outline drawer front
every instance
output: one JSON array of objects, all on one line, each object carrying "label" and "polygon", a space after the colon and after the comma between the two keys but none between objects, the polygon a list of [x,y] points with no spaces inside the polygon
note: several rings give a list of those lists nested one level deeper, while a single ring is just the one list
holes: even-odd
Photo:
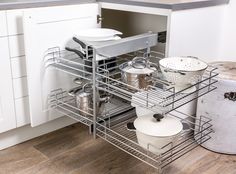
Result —
[{"label": "drawer front", "polygon": [[13,58],[11,59],[12,73],[12,77],[15,78],[19,78],[27,76],[26,67],[26,60],[24,56],[22,57]]},{"label": "drawer front", "polygon": [[23,56],[25,55],[24,40],[24,36],[22,35],[18,35],[14,36],[9,36],[10,57],[12,58],[15,57]]},{"label": "drawer front", "polygon": [[7,16],[8,33],[10,35],[23,34],[23,19],[22,21],[23,15],[23,10],[21,9],[19,10],[9,10],[6,12]]},{"label": "drawer front", "polygon": [[6,12],[4,11],[0,11],[0,37],[5,36],[7,36],[7,27],[6,16]]},{"label": "drawer front", "polygon": [[13,79],[13,83],[14,95],[15,99],[21,98],[27,96],[28,96],[28,92],[27,81],[27,77],[22,77],[24,78]]},{"label": "drawer front", "polygon": [[20,98],[15,100],[16,117],[17,123],[17,127],[20,127],[26,125],[30,123],[30,119],[29,104],[29,98],[27,97],[23,97],[25,98]]}]

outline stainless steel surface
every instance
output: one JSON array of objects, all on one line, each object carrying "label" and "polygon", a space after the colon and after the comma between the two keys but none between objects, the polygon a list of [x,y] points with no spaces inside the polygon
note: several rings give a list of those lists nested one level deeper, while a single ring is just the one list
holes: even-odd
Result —
[{"label": "stainless steel surface", "polygon": [[[68,95],[68,91],[59,88],[51,92],[48,99],[49,105],[51,108],[55,109],[60,112],[88,126],[89,126],[94,123],[93,122],[93,114],[89,113],[87,113],[83,115],[80,114],[81,110],[76,106],[76,102],[74,97]],[[105,103],[104,108],[102,115],[98,118],[98,121],[104,122],[106,119],[111,118],[122,113],[131,109],[133,108],[125,102],[125,101],[118,98],[113,97],[108,103]]]},{"label": "stainless steel surface", "polygon": [[143,49],[149,48],[155,46],[157,43],[157,33],[155,33],[149,32],[151,33],[147,33],[129,37],[114,41],[100,42],[87,42],[88,45],[92,45],[94,49],[96,49],[97,54],[101,55],[105,57],[115,57],[132,52]]},{"label": "stainless steel surface", "polygon": [[[79,114],[85,116],[88,114],[86,113],[93,114],[93,105],[94,101],[93,92],[93,87],[91,83],[87,83],[82,86],[83,87],[78,87],[71,89],[68,93],[69,96],[75,97],[76,102],[76,106],[78,107],[80,111]],[[104,108],[104,104],[108,102],[110,98],[107,96],[103,96],[105,97],[101,98],[98,91],[97,91],[95,95],[97,94],[95,104],[96,102],[96,110],[95,114],[97,115],[101,115],[102,112],[103,114]]]},{"label": "stainless steel surface", "polygon": [[[149,85],[152,85],[152,81],[151,79],[152,73],[148,72],[148,73],[143,70],[146,68],[150,71],[154,72],[154,70],[150,69],[150,67],[145,57],[142,58],[145,62],[141,63],[137,63],[137,58],[141,58],[141,57],[137,57],[132,60],[133,61],[126,62],[120,65],[119,68],[121,71],[121,80],[125,83],[136,88],[143,89],[147,89]],[[135,64],[139,64],[137,65],[142,67],[141,68],[135,67]],[[136,70],[136,72],[128,71],[130,70]],[[137,70],[141,69],[140,70],[140,71]]]},{"label": "stainless steel surface", "polygon": [[229,3],[229,0],[98,0],[98,2],[105,2],[112,3],[129,5],[142,6],[155,8],[168,9],[175,11],[180,10],[192,9],[197,8],[202,8],[207,7],[220,5]]},{"label": "stainless steel surface", "polygon": [[85,90],[85,86],[83,86],[81,90],[81,87],[72,89],[68,92],[68,96],[69,94],[70,96],[75,97],[76,102],[76,106],[78,107],[80,111],[79,114],[86,117],[87,113],[92,114],[93,112],[93,98],[92,100],[93,95],[92,95],[93,93],[91,91],[87,92]]},{"label": "stainless steel surface", "polygon": [[0,3],[0,10],[16,9],[27,8],[44,7],[51,6],[68,5],[85,3],[100,2],[105,2],[112,3],[129,5],[142,6],[149,7],[166,9],[175,10],[183,10],[187,9],[200,8],[212,6],[220,5],[229,3],[229,0],[96,0],[44,0],[1,0]]}]

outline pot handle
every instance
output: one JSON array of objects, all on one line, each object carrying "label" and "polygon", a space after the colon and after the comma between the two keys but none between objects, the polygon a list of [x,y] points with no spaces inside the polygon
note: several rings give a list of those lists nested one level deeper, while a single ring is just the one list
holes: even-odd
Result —
[{"label": "pot handle", "polygon": [[82,87],[76,87],[71,89],[70,89],[68,93],[69,96],[75,97],[77,92],[82,89],[80,88]]},{"label": "pot handle", "polygon": [[128,130],[131,131],[136,131],[136,129],[133,122],[128,122],[130,123],[126,123],[128,124],[126,125]]},{"label": "pot handle", "polygon": [[[148,63],[146,59],[142,57],[135,57],[132,61],[131,66],[134,68],[139,69],[143,69],[147,67],[147,63]],[[138,63],[141,65],[143,66],[141,67],[139,67],[135,65]]]},{"label": "pot handle", "polygon": [[163,72],[167,72],[178,73],[181,75],[185,75],[187,74],[179,70],[174,70],[167,68],[163,70],[165,71]]},{"label": "pot handle", "polygon": [[224,94],[224,98],[235,102],[236,100],[236,92],[227,92]]},{"label": "pot handle", "polygon": [[157,122],[160,122],[162,118],[163,120],[164,116],[160,114],[155,114],[154,113],[153,118],[155,118]]},{"label": "pot handle", "polygon": [[[84,84],[82,88],[83,92],[91,92],[92,84],[93,83],[87,83],[85,84]],[[89,91],[87,90],[90,89]]]},{"label": "pot handle", "polygon": [[151,62],[148,62],[149,67],[151,68],[151,66],[157,69],[155,70],[159,72],[161,71],[159,65],[156,64]]},{"label": "pot handle", "polygon": [[82,79],[80,78],[75,78],[73,81],[74,83],[78,85],[82,85],[83,83]]},{"label": "pot handle", "polygon": [[181,56],[183,57],[196,59],[200,59],[198,57],[192,56]]}]

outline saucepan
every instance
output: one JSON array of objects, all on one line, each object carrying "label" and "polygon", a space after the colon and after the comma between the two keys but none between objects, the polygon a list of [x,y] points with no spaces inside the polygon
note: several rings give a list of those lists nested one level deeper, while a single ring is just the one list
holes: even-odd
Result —
[{"label": "saucepan", "polygon": [[119,67],[121,71],[121,77],[122,81],[132,87],[140,89],[144,89],[144,90],[148,88],[148,86],[153,84],[151,79],[153,74],[157,68],[157,66],[153,63],[147,61],[147,58],[141,57],[135,57],[132,61],[126,62],[120,65]]},{"label": "saucepan", "polygon": [[[85,85],[81,86],[71,89],[68,93],[70,96],[75,97],[76,101],[76,105],[79,110],[79,114],[80,114],[84,116],[91,116],[91,114],[93,114],[93,93],[93,88],[91,83],[86,83]],[[107,96],[100,98],[100,97],[99,93],[96,93],[97,97],[96,105],[96,114],[99,115],[103,112],[104,108],[104,104],[108,102],[110,98]]]}]

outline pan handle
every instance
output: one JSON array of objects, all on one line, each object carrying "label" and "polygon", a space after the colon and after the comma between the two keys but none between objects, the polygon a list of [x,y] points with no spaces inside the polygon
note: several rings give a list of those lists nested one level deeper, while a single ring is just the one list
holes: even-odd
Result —
[{"label": "pan handle", "polygon": [[[72,39],[81,46],[82,49],[86,50],[87,49],[87,45],[82,41],[75,37],[72,38]],[[88,50],[88,55],[92,55],[93,53],[93,49],[89,46],[88,45],[88,49],[87,52]]]},{"label": "pan handle", "polygon": [[77,43],[84,49],[86,49],[86,44],[77,38],[75,37],[71,38]]},{"label": "pan handle", "polygon": [[80,51],[79,50],[67,47],[65,47],[65,50],[72,52],[76,54],[82,59],[84,59],[85,55]]}]

